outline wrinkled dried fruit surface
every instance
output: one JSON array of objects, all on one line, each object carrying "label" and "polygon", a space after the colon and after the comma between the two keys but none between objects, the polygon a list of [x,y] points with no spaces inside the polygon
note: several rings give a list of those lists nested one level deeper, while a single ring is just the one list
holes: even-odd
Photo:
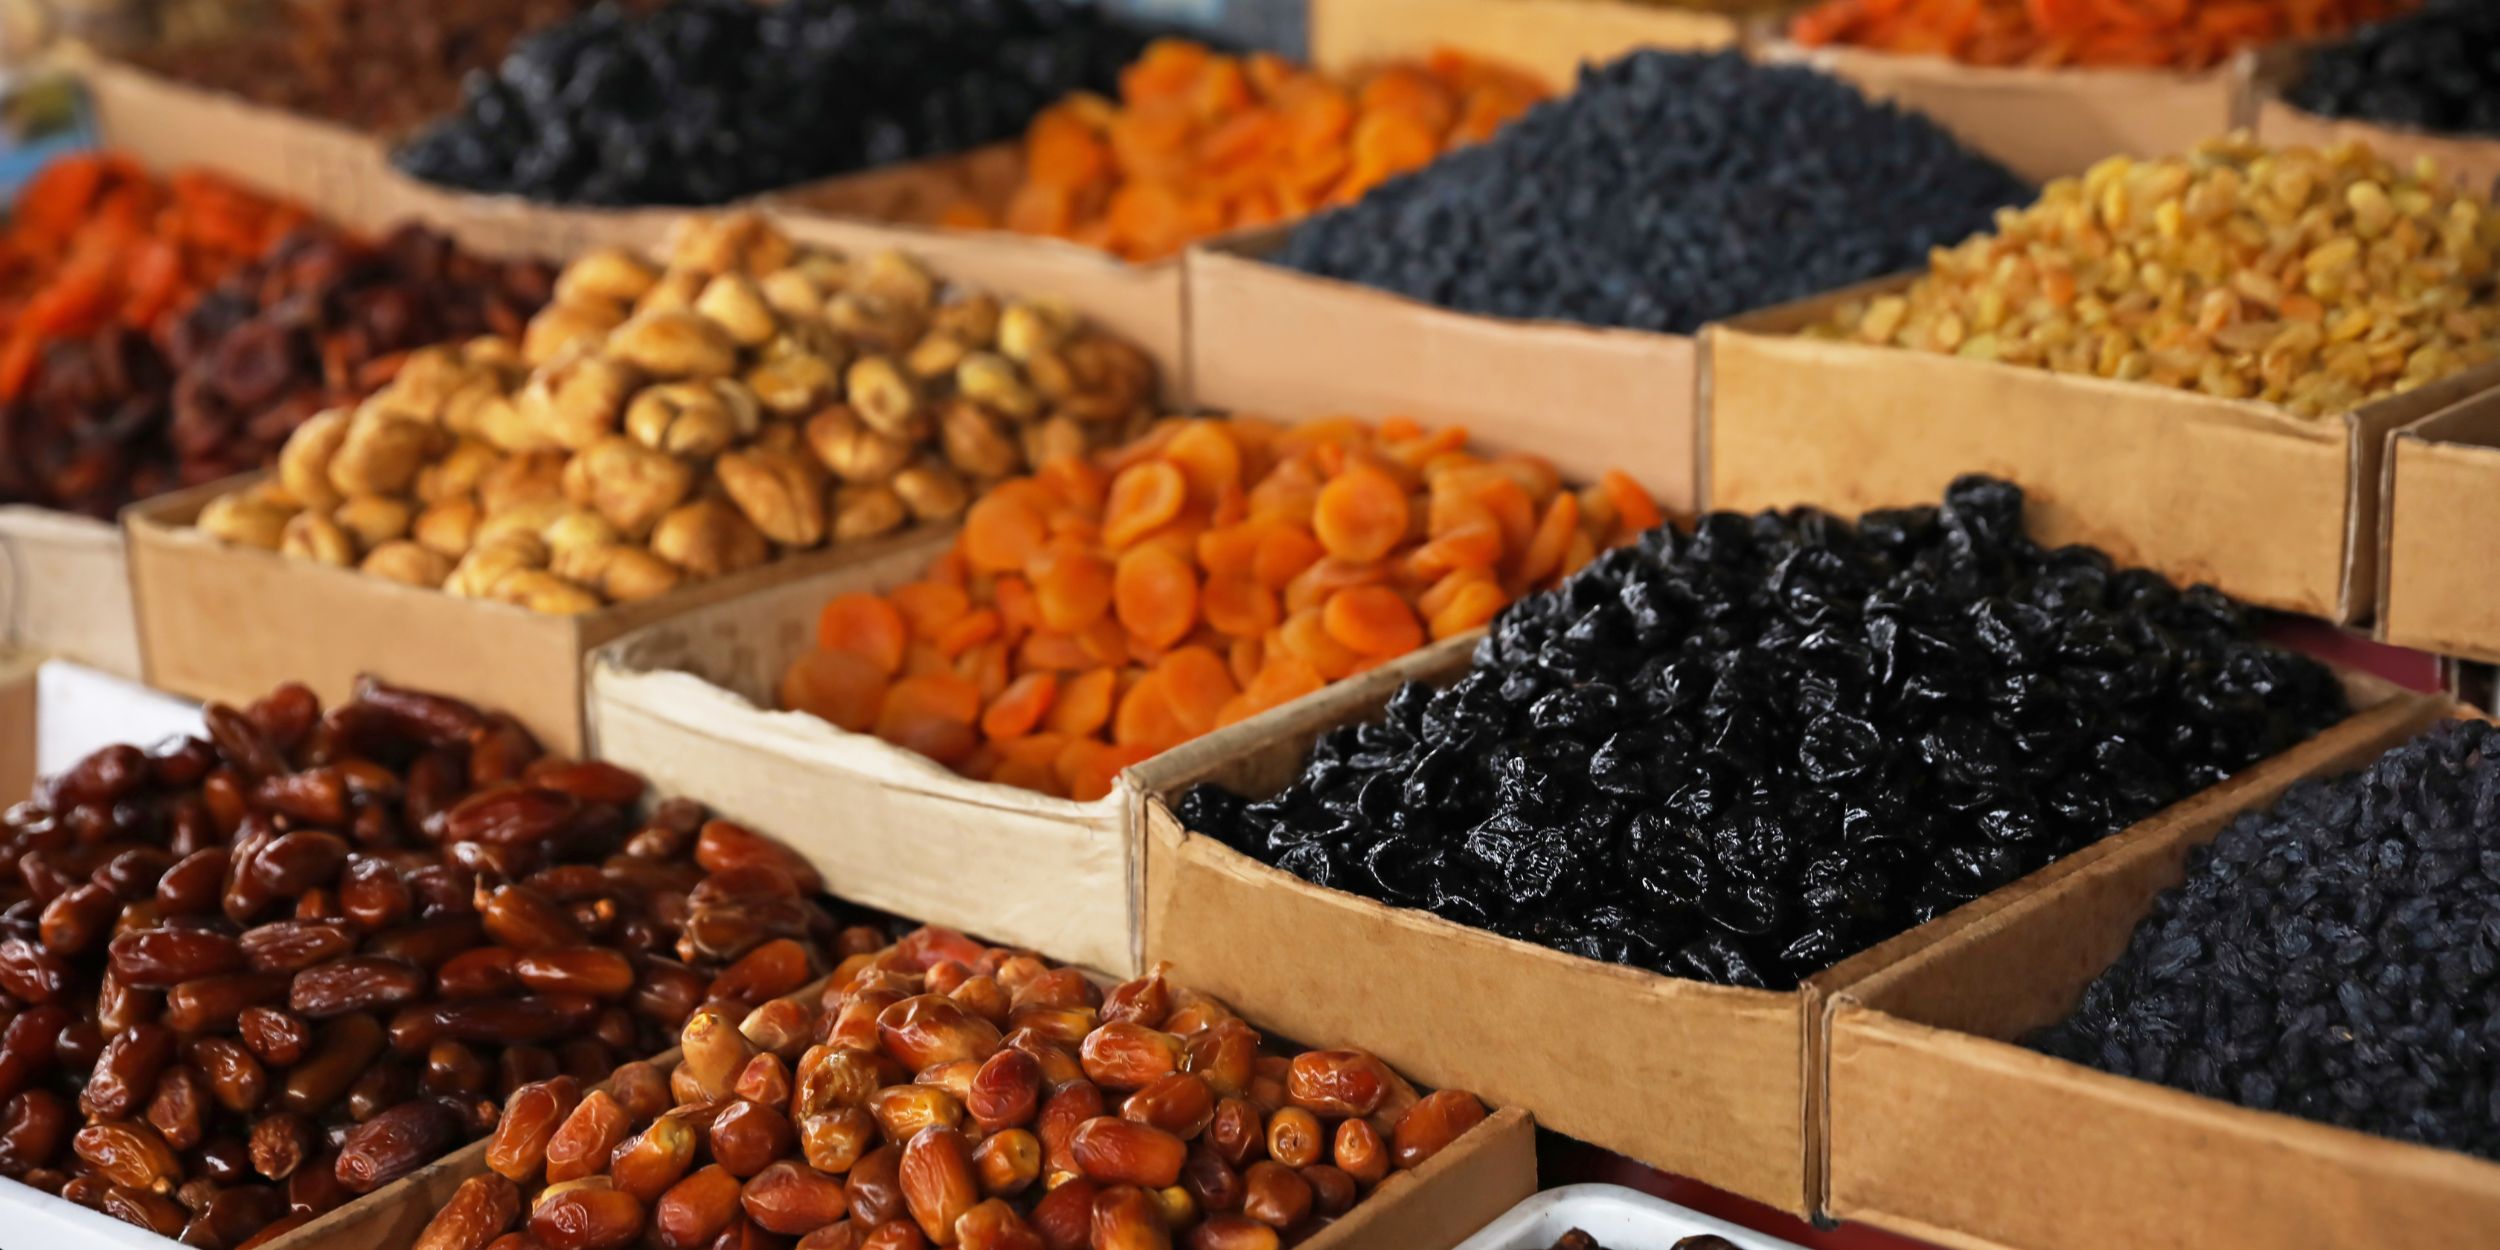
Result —
[{"label": "wrinkled dried fruit surface", "polygon": [[2415,13],[2362,27],[2346,38],[2323,45],[2306,58],[2299,78],[2286,93],[2287,100],[2305,111],[2327,117],[2359,119],[2444,134],[2500,135],[2500,66],[2492,56],[2500,47],[2500,11],[2474,0],[2431,0]]},{"label": "wrinkled dried fruit surface", "polygon": [[[634,1059],[670,1049],[709,989],[733,1020],[789,980],[808,981],[874,938],[841,934],[786,849],[672,799],[642,810],[643,782],[619,769],[549,760],[511,720],[463,704],[366,680],[349,701],[325,710],[305,687],[287,686],[244,708],[210,704],[203,736],[97,751],[0,814],[0,899],[15,898],[0,951],[0,1177],[58,1191],[87,1180],[97,1208],[154,1229],[174,1202],[189,1244],[224,1250],[387,1187],[493,1129],[484,1157],[496,1183],[467,1187],[445,1211],[425,1250],[483,1250],[522,1217],[518,1190],[537,1187],[566,1148],[584,1176],[606,1171],[623,1132],[669,1109],[665,1077]],[[82,881],[109,891],[111,935],[67,940],[85,921],[54,915],[48,946],[35,899],[74,899]],[[778,1155],[794,1135],[769,1113],[722,1116],[725,1154]],[[699,1126],[641,1164],[647,1207],[692,1167]],[[624,1219],[613,1199],[586,1199],[555,1222],[581,1245],[601,1244]],[[610,1123],[562,1134],[592,1104],[608,1109]]]},{"label": "wrinkled dried fruit surface", "polygon": [[2491,1158],[2500,1158],[2500,1121],[2493,1116],[2494,1073],[2479,1057],[2494,1016],[2485,988],[2496,971],[2488,936],[2500,913],[2487,869],[2500,794],[2500,739],[2481,721],[2451,721],[2383,755],[2360,772],[2299,782],[2266,810],[2242,814],[2188,860],[2186,881],[2157,898],[2122,956],[2087,987],[2071,1016],[2025,1042],[2056,1057],[2234,1103]]},{"label": "wrinkled dried fruit surface", "polygon": [[1789,35],[1803,45],[1849,44],[1914,56],[1948,56],[1968,64],[2036,69],[2169,67],[2199,70],[2217,65],[2239,51],[2285,42],[2320,41],[2405,11],[2420,0],[2244,0],[2240,2],[2138,6],[2022,0],[1824,0],[1791,20]]},{"label": "wrinkled dried fruit surface", "polygon": [[844,593],[822,609],[816,650],[794,661],[781,686],[783,705],[920,752],[973,777],[1089,802],[1106,796],[1120,770],[1195,736],[1243,720],[1424,646],[1480,627],[1516,595],[1548,587],[1662,519],[1645,490],[1619,471],[1575,491],[1537,456],[1470,453],[1464,428],[1428,429],[1406,418],[1371,425],[1341,417],[1285,427],[1258,418],[1165,420],[1132,444],[1090,460],[1063,455],[989,489],[970,508],[955,546],[921,579],[884,594]]},{"label": "wrinkled dried fruit surface", "polygon": [[[1463,312],[1689,333],[1707,322],[1896,272],[1987,225],[1993,210],[2024,198],[2023,184],[1995,163],[1973,155],[1925,116],[1870,102],[1845,82],[1798,66],[1759,66],[1740,54],[1692,55],[1643,50],[1601,66],[1584,67],[1575,90],[1527,113],[1483,143],[1460,150],[1295,229],[1275,261],[1304,272],[1373,286]],[[1624,134],[1678,135],[1673,143],[1622,143]]]},{"label": "wrinkled dried fruit surface", "polygon": [[1605,556],[1554,592],[1520,600],[1496,620],[1470,671],[1443,689],[1409,683],[1378,718],[1327,733],[1295,784],[1258,802],[1207,786],[1183,796],[1187,825],[1306,879],[1575,954],[1718,983],[1780,988],[2011,881],[2309,736],[2346,715],[2344,692],[2326,667],[2259,641],[2244,610],[2207,586],[2184,590],[2085,548],[2042,549],[2024,534],[2022,492],[2005,482],[1966,476],[1938,507],[1873,512],[1853,524],[1818,512],[1706,516],[1692,533],[1660,528]]},{"label": "wrinkled dried fruit surface", "polygon": [[2418,388],[2500,356],[2500,298],[2492,293],[2500,219],[2482,191],[2459,192],[2433,168],[2399,169],[2359,143],[2320,150],[2269,148],[2242,134],[2207,141],[2188,155],[2155,160],[2105,159],[2077,179],[2058,179],[2031,205],[1999,216],[1994,229],[1932,254],[1926,273],[1905,291],[1845,301],[1814,334],[2262,402],[2308,417],[2337,417],[2370,400]]}]

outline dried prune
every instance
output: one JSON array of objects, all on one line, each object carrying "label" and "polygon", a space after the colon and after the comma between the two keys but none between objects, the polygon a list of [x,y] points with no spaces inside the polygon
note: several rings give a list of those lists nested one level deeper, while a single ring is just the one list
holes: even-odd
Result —
[{"label": "dried prune", "polygon": [[2207,586],[2183,590],[2082,547],[2044,549],[2025,535],[2021,490],[1999,480],[1964,477],[1939,506],[1870,513],[1854,525],[1818,511],[1704,516],[1690,533],[1662,528],[1603,556],[1556,591],[1520,600],[1496,618],[1469,671],[1441,690],[1410,683],[1376,719],[1323,734],[1297,782],[1259,801],[1201,786],[1182,796],[1179,814],[1191,828],[1307,879],[1586,957],[1717,983],[1782,988],[2041,866],[2318,731],[2348,711],[2342,689],[2326,667],[2258,641],[2246,612]]},{"label": "dried prune", "polygon": [[2477,0],[2431,0],[2417,12],[2364,27],[2342,40],[2317,48],[2286,97],[2301,109],[2324,116],[2367,120],[2437,132],[2500,135],[2500,49],[2500,9]]}]

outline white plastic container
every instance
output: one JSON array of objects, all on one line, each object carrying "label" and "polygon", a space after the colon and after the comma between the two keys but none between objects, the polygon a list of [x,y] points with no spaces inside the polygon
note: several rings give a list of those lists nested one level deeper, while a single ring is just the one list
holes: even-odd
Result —
[{"label": "white plastic container", "polygon": [[1519,1204],[1459,1246],[1455,1250],[1549,1250],[1561,1236],[1575,1228],[1584,1231],[1609,1250],[1670,1250],[1683,1238],[1707,1234],[1720,1236],[1743,1250],[1801,1250],[1795,1245],[1626,1187],[1601,1184],[1581,1184],[1541,1192]]},{"label": "white plastic container", "polygon": [[180,1250],[175,1241],[43,1192],[12,1182],[0,1181],[0,1250]]}]

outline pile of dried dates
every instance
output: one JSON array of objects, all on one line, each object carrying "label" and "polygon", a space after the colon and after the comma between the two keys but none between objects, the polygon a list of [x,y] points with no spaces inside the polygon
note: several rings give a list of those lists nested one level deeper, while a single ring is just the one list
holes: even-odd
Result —
[{"label": "pile of dried dates", "polygon": [[659,265],[615,248],[591,252],[567,266],[518,341],[494,336],[412,352],[386,387],[355,406],[316,413],[286,441],[275,477],[209,502],[197,524],[217,538],[414,585],[556,613],[584,612],[759,566],[780,555],[960,517],[979,488],[1058,454],[1077,455],[1143,427],[1157,391],[1154,364],[1136,347],[1086,326],[1060,307],[950,289],[908,257],[890,252],[856,260],[796,243],[758,214],[683,221]]},{"label": "pile of dried dates", "polygon": [[1076,970],[925,927],[881,952],[847,958],[817,995],[780,999],[742,1015],[708,1007],[688,1018],[669,1080],[622,1079],[599,1091],[561,1077],[516,1093],[489,1142],[486,1173],[465,1181],[417,1242],[421,1250],[486,1250],[512,1229],[546,1250],[696,1249],[797,1243],[807,1250],[881,1250],[934,1245],[974,1250],[1277,1250],[1322,1230],[1395,1172],[1421,1166],[1488,1116],[1475,1096],[1451,1089],[1421,1095],[1374,1056],[1353,1049],[1269,1054],[1260,1033],[1215,1000],[1168,984],[1161,969],[1103,992]]},{"label": "pile of dried dates", "polygon": [[49,341],[24,395],[0,406],[0,500],[31,502],[106,518],[134,500],[265,466],[292,431],[325,406],[357,401],[391,379],[413,349],[450,338],[487,334],[515,336],[551,294],[552,270],[535,262],[491,262],[460,251],[445,237],[412,225],[371,244],[325,228],[306,226],[280,240],[266,255],[223,279],[152,327],[110,324],[86,335]]},{"label": "pile of dried dates", "polygon": [[2097,1068],[2260,1109],[2500,1160],[2500,1088],[2489,1056],[2500,980],[2500,840],[2500,740],[2486,721],[2450,721],[2382,756],[2362,772],[2300,782],[2265,811],[2243,814],[2190,859],[2185,882],[2157,899],[2122,956],[2086,989],[2072,1016],[2027,1042],[2044,1052]]},{"label": "pile of dried dates", "polygon": [[849,171],[945,154],[1013,138],[1045,107],[1070,91],[1112,92],[1122,68],[1146,46],[1150,33],[1106,17],[1101,6],[1058,0],[799,0],[761,5],[744,0],[677,0],[644,17],[607,4],[524,40],[495,73],[469,79],[460,111],[419,134],[394,155],[402,171],[438,184],[562,203],[710,205]]},{"label": "pile of dried dates", "polygon": [[1468,673],[1443,689],[1408,683],[1378,718],[1324,735],[1297,782],[1258,802],[1206,785],[1183,796],[1187,826],[1306,879],[1580,955],[1718,983],[1781,988],[2036,869],[2317,732],[2348,712],[2341,686],[2324,666],[2258,641],[2244,610],[2208,586],[2184,590],[2085,547],[2042,548],[2025,535],[2021,490],[1998,480],[1964,477],[1939,506],[1871,512],[1854,524],[1817,511],[1707,515],[1689,535],[1664,526],[1598,559],[1559,590],[1518,601],[1496,618]]},{"label": "pile of dried dates", "polygon": [[551,1079],[602,1082],[624,1061],[661,1052],[700,1007],[738,1012],[796,990],[848,951],[881,945],[875,933],[841,933],[813,898],[821,881],[796,854],[678,799],[642,812],[643,779],[611,765],[549,759],[514,721],[447,699],[365,682],[351,701],[325,711],[304,687],[284,687],[246,709],[210,704],[205,736],[97,751],[0,817],[0,994],[0,1174],[206,1250],[231,1250],[275,1236],[489,1132],[515,1092]]}]

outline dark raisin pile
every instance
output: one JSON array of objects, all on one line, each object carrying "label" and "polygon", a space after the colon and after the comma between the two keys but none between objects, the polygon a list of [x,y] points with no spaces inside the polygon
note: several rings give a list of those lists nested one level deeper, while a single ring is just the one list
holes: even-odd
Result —
[{"label": "dark raisin pile", "polygon": [[1469,672],[1442,690],[1410,682],[1377,719],[1327,733],[1292,786],[1261,802],[1203,785],[1183,797],[1187,825],[1308,880],[1580,955],[1718,983],[1781,988],[2116,831],[2318,731],[2348,713],[2341,686],[2324,666],[2256,640],[2248,613],[2209,586],[2185,590],[2084,547],[2044,549],[2025,536],[2019,487],[1969,476],[1953,484],[1942,506],[1871,512],[1854,525],[1819,511],[1707,515],[1690,535],[1663,528],[1601,557],[1557,591],[1520,600],[1497,617]]},{"label": "dark raisin pile", "polygon": [[1999,165],[1966,150],[1926,117],[1865,99],[1853,86],[1802,68],[1756,66],[1735,53],[1702,56],[1649,51],[1583,70],[1577,91],[1534,109],[1489,140],[1377,188],[1354,205],[1297,228],[1276,260],[1304,272],[1361,283],[1469,313],[1690,333],[1709,321],[1925,264],[1930,250],[1988,227],[1994,209],[2030,200],[2031,190]]},{"label": "dark raisin pile", "polygon": [[545,200],[597,204],[711,204],[858,169],[945,154],[1017,136],[1036,113],[1071,90],[1115,90],[1118,71],[1146,46],[1152,32],[1104,16],[1097,6],[1064,0],[781,0],[676,0],[643,17],[607,4],[523,41],[494,74],[471,77],[459,112],[414,137],[394,158],[403,171],[439,184]]},{"label": "dark raisin pile", "polygon": [[2436,132],[2500,135],[2500,7],[2487,0],[2434,0],[2415,14],[2360,29],[2347,40],[2318,50],[2286,98],[2297,107],[2319,115],[2387,123]]},{"label": "dark raisin pile", "polygon": [[2384,755],[2360,773],[2298,783],[2268,811],[2242,815],[2190,859],[2185,883],[2159,897],[2122,957],[2087,988],[2073,1015],[2027,1042],[2050,1055],[2248,1106],[2500,1160],[2500,820],[2500,736],[2484,722],[2449,722]]}]

